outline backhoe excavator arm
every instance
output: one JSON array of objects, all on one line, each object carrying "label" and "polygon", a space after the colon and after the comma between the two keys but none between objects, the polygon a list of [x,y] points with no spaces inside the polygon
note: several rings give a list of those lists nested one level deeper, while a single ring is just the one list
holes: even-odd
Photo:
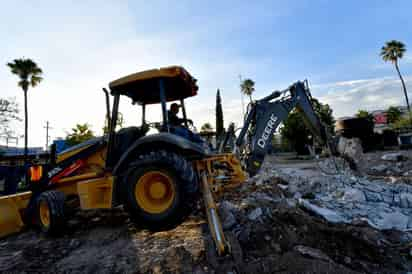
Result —
[{"label": "backhoe excavator arm", "polygon": [[312,98],[306,81],[302,82],[298,81],[285,90],[281,91],[276,91],[266,97],[251,103],[242,129],[236,141],[236,147],[247,149],[242,153],[246,153],[246,168],[250,175],[254,175],[258,172],[271,144],[273,134],[278,127],[280,123],[286,119],[291,111],[295,108],[303,114],[304,122],[309,129],[320,144],[329,147],[332,154],[337,154],[329,134],[317,115],[314,110],[312,102]]}]

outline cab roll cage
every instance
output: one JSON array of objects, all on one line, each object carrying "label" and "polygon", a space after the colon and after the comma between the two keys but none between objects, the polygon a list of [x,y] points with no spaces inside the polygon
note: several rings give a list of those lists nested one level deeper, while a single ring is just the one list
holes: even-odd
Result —
[{"label": "cab roll cage", "polygon": [[[106,88],[102,88],[105,94],[106,100],[106,108],[109,132],[107,149],[106,162],[106,169],[110,170],[114,167],[115,163],[113,163],[113,153],[115,145],[115,130],[117,122],[120,98],[120,93],[111,91],[111,93],[114,97],[113,105],[111,115],[110,114],[110,101],[109,94]],[[167,107],[166,97],[165,96],[164,79],[160,78],[158,81],[162,111],[163,125],[162,129],[167,132],[170,132],[170,125],[168,120]],[[185,108],[184,99],[180,99],[180,104],[182,108],[182,112],[184,120],[185,126],[188,127],[186,111]],[[141,104],[142,108],[142,125],[146,124],[145,115],[146,117],[146,104]]]}]

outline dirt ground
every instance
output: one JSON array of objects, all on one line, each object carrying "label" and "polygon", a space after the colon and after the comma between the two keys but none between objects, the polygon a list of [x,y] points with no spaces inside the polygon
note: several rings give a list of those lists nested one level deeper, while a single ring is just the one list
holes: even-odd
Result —
[{"label": "dirt ground", "polygon": [[[226,232],[235,234],[242,251],[242,264],[237,265],[237,273],[406,273],[412,270],[412,245],[410,234],[395,230],[377,230],[365,223],[351,224],[329,222],[304,209],[280,187],[281,179],[274,175],[267,176],[263,182],[252,178],[239,188],[224,194],[220,199],[220,212]],[[101,211],[81,212],[68,222],[67,230],[60,236],[52,238],[30,229],[18,234],[0,240],[0,273],[166,273],[222,273],[228,270],[218,266],[211,261],[210,248],[206,240],[209,234],[203,211],[200,204],[194,214],[176,228],[168,231],[154,233],[140,228],[129,221],[129,217],[121,208],[111,211]],[[316,167],[312,162],[297,163],[293,161],[286,162],[269,156],[264,173],[273,168],[292,167],[301,168],[309,166]],[[399,176],[412,169],[412,159],[404,162]],[[370,154],[370,162],[377,166],[380,162],[380,154]]]}]

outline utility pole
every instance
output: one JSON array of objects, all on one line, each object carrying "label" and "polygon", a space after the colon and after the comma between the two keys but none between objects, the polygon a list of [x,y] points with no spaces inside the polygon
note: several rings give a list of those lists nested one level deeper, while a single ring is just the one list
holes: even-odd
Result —
[{"label": "utility pole", "polygon": [[241,96],[242,112],[242,122],[244,122],[245,117],[244,102],[244,97],[243,93],[241,89],[242,82],[242,78],[240,74],[239,73],[240,89]]},{"label": "utility pole", "polygon": [[49,121],[46,121],[46,126],[44,127],[46,130],[46,145],[45,149],[46,151],[48,150],[49,134],[49,129],[53,129],[50,127]]}]

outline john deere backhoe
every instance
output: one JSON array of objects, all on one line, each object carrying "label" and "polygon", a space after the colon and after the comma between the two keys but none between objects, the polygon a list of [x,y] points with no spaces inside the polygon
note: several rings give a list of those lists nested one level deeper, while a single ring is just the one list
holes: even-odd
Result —
[{"label": "john deere backhoe", "polygon": [[[189,212],[202,193],[211,234],[215,243],[217,254],[223,255],[231,252],[231,242],[226,239],[221,227],[214,200],[215,194],[241,183],[246,179],[248,173],[253,176],[259,169],[267,152],[273,132],[295,107],[305,114],[305,121],[321,144],[332,147],[327,132],[313,110],[309,90],[305,82],[297,82],[284,91],[277,91],[266,97],[251,104],[242,130],[237,138],[235,151],[231,153],[215,153],[209,150],[209,146],[188,129],[187,119],[183,99],[196,95],[198,90],[195,79],[182,67],[166,67],[132,74],[109,83],[110,94],[113,98],[113,105],[110,111],[109,96],[106,90],[107,112],[109,124],[109,135],[93,139],[56,154],[52,154],[45,165],[33,165],[30,169],[31,174],[30,191],[6,196],[0,198],[0,237],[20,231],[24,225],[35,225],[46,233],[59,233],[70,215],[66,214],[77,204],[81,210],[104,208],[112,208],[122,204],[137,224],[156,230],[162,230],[179,224]],[[115,131],[120,99],[128,97],[142,109],[142,124],[138,127],[130,127]],[[173,101],[180,101],[186,126],[180,127],[171,125],[168,120],[167,103]],[[163,118],[161,123],[149,123],[146,119],[146,106],[152,104],[160,104]],[[147,135],[149,127],[157,128],[158,133]]]}]

